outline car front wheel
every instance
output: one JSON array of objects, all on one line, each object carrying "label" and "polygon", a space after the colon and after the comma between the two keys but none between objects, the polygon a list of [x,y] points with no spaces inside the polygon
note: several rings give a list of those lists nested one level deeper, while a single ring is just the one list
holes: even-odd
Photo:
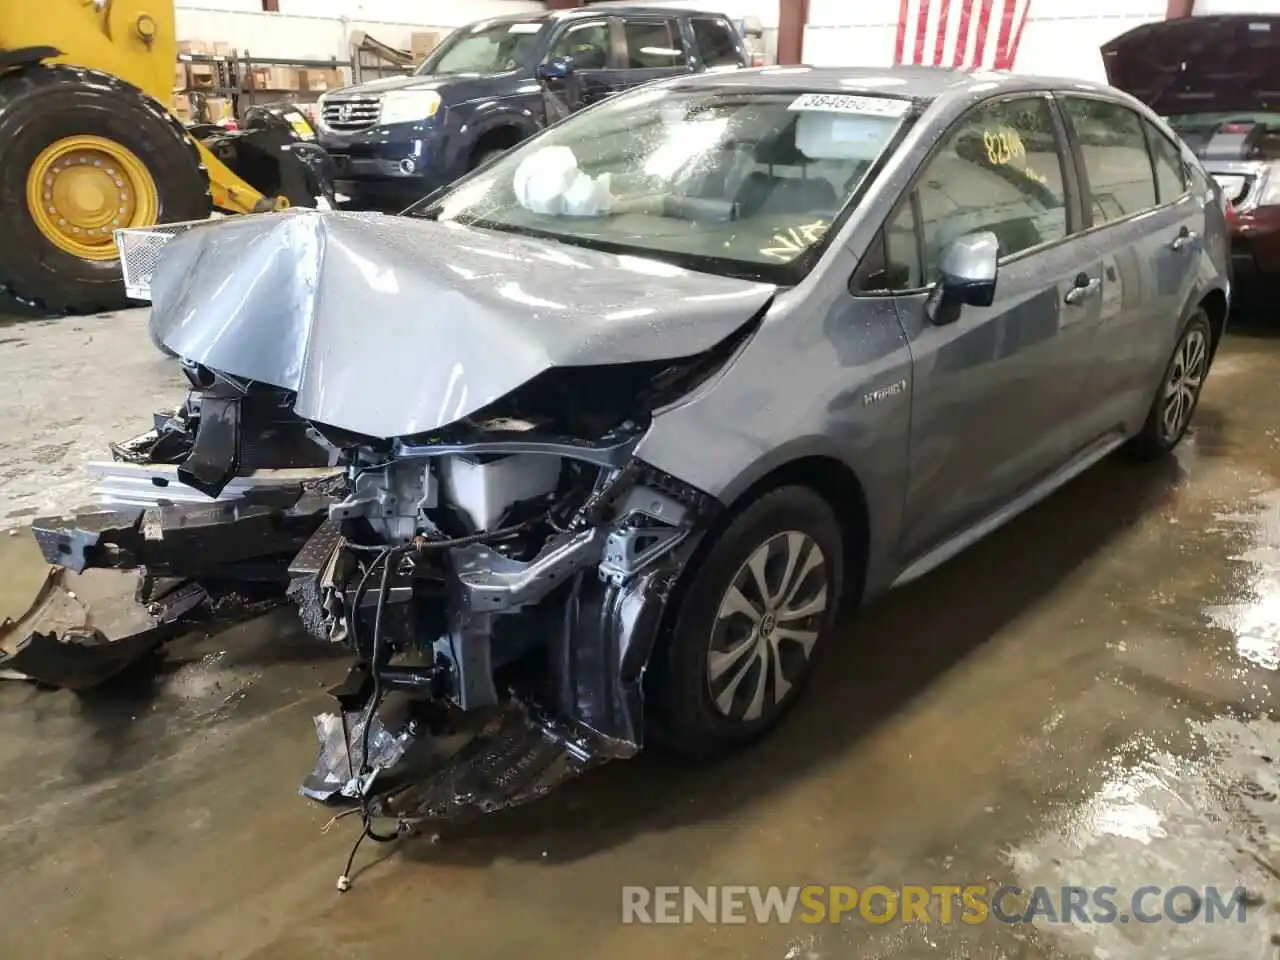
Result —
[{"label": "car front wheel", "polygon": [[711,547],[688,583],[665,654],[656,665],[652,700],[656,700],[658,728],[665,742],[679,752],[696,758],[714,755],[752,741],[773,726],[794,703],[810,674],[815,655],[832,630],[843,584],[843,544],[838,518],[824,499],[806,487],[790,486],[768,492],[735,518]]}]

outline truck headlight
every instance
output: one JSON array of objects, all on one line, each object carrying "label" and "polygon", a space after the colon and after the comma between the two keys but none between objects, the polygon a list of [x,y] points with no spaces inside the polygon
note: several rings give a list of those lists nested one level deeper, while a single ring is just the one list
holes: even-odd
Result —
[{"label": "truck headlight", "polygon": [[423,121],[433,116],[441,106],[441,97],[434,91],[419,91],[407,90],[389,92],[383,95],[379,122],[384,125],[389,124]]}]

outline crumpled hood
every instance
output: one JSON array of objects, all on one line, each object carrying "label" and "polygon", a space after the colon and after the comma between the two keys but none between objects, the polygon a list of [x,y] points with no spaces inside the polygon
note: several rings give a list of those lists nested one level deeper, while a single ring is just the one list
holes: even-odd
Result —
[{"label": "crumpled hood", "polygon": [[298,211],[236,218],[187,232],[168,244],[152,279],[151,338],[179,356],[223,373],[296,391],[295,412],[305,419],[381,439],[434,430],[473,413],[551,367],[661,360],[695,355],[714,346],[754,316],[776,292],[771,285],[692,272],[654,261],[415,218],[337,212]]}]

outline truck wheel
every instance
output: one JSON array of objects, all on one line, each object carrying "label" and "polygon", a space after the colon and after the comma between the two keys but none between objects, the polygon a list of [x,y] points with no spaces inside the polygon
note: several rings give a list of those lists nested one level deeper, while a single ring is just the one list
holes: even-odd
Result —
[{"label": "truck wheel", "polygon": [[211,212],[208,181],[194,146],[182,126],[157,103],[137,89],[109,75],[79,68],[39,66],[0,78],[0,237],[0,288],[19,301],[41,311],[82,313],[122,307],[127,303],[113,231],[121,227],[146,227],[159,223],[206,218]]}]

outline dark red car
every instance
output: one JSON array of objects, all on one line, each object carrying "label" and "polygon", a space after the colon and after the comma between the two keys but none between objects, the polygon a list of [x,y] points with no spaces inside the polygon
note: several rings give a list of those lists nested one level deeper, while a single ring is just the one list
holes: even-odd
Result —
[{"label": "dark red car", "polygon": [[1233,204],[1232,266],[1237,285],[1254,288],[1263,281],[1280,285],[1280,16],[1240,15],[1196,16],[1147,24],[1132,30],[1102,46],[1109,83],[1143,100],[1161,115],[1199,157]]}]

